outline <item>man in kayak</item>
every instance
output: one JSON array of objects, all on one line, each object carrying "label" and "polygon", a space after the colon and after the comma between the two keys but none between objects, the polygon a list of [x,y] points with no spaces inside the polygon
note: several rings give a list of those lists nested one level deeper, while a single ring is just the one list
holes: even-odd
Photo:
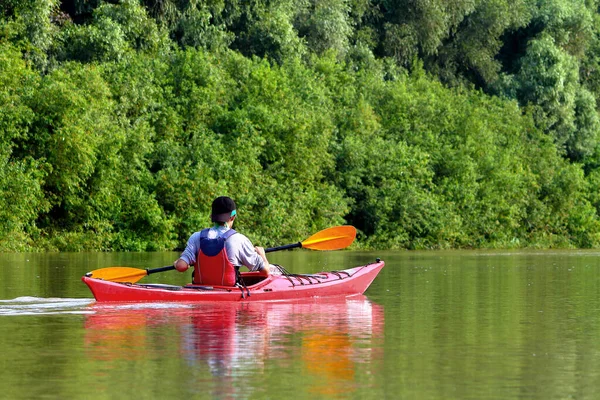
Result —
[{"label": "man in kayak", "polygon": [[195,233],[190,237],[184,250],[179,259],[174,262],[175,268],[181,272],[186,271],[190,265],[194,265],[193,284],[233,286],[237,283],[237,273],[241,265],[246,266],[251,271],[261,271],[268,275],[270,266],[263,247],[255,247],[248,238],[232,229],[237,214],[235,202],[230,197],[222,196],[215,199],[212,204],[211,219],[215,226]]}]

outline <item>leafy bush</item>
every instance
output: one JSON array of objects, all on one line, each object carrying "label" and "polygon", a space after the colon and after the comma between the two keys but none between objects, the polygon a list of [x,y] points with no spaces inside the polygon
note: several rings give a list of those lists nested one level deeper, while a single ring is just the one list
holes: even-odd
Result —
[{"label": "leafy bush", "polygon": [[121,251],[169,250],[182,247],[191,233],[208,225],[211,199],[222,194],[234,197],[240,209],[236,227],[264,246],[296,241],[330,225],[351,224],[359,228],[358,248],[600,247],[599,196],[600,139],[598,133],[597,97],[600,90],[597,28],[593,23],[598,14],[593,2],[557,0],[534,3],[522,1],[429,2],[327,1],[244,2],[236,0],[215,2],[134,0],[69,2],[12,0],[0,3],[0,250]]}]

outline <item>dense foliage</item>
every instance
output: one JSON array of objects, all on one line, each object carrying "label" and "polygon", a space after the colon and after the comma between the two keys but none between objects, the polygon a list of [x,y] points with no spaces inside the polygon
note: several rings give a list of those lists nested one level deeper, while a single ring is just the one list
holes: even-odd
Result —
[{"label": "dense foliage", "polygon": [[318,230],[340,223],[358,227],[360,248],[600,247],[600,126],[597,101],[600,95],[600,14],[596,0],[459,0],[455,1],[319,0],[244,1],[238,0],[6,0],[0,3],[0,250],[108,250],[149,251],[181,248],[191,233],[207,225],[211,199],[226,193],[239,203],[238,229],[263,246],[299,241]]}]

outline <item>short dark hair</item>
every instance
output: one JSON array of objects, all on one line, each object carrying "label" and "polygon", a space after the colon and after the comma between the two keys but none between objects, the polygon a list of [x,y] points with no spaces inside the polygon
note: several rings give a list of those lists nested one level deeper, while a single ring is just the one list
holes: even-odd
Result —
[{"label": "short dark hair", "polygon": [[215,199],[212,204],[212,208],[211,219],[214,222],[224,222],[229,221],[232,216],[232,212],[236,210],[236,205],[234,201],[230,198],[226,196],[220,196]]}]

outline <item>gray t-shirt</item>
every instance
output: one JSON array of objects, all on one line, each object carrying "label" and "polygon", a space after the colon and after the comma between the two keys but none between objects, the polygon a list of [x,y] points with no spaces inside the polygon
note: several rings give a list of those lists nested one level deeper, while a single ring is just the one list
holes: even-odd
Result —
[{"label": "gray t-shirt", "polygon": [[[225,242],[225,248],[230,262],[235,266],[245,266],[252,271],[259,271],[265,268],[263,259],[256,251],[254,246],[246,236],[238,232],[229,237]],[[195,232],[188,240],[187,245],[180,258],[189,264],[195,264],[200,247],[200,232]],[[230,229],[224,226],[210,228],[207,238],[215,238],[222,235]]]}]

